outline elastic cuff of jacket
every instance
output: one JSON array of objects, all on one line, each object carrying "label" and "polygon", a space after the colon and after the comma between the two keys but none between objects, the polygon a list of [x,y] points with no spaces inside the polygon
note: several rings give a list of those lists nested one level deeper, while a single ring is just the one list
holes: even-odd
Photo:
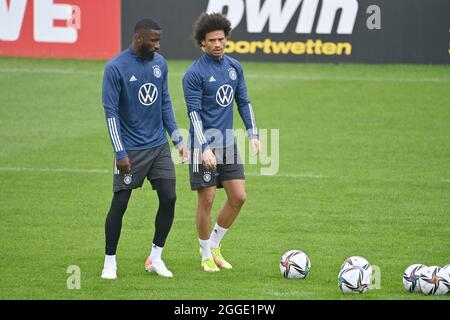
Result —
[{"label": "elastic cuff of jacket", "polygon": [[259,135],[258,134],[248,133],[249,138],[250,140],[253,139],[258,139],[259,141]]},{"label": "elastic cuff of jacket", "polygon": [[126,152],[127,151],[119,151],[121,152],[117,152],[115,155],[116,160],[119,160],[124,158],[128,156]]},{"label": "elastic cuff of jacket", "polygon": [[201,149],[202,153],[211,148],[209,147],[208,143],[204,143],[203,145],[202,143]]}]

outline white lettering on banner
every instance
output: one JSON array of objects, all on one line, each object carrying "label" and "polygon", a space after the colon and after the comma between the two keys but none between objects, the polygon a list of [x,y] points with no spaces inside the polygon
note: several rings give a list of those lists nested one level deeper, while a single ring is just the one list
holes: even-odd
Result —
[{"label": "white lettering on banner", "polygon": [[260,9],[260,0],[255,1],[247,1],[247,10],[248,32],[253,33],[261,33],[268,20],[269,24],[269,33],[283,33],[301,1],[302,0],[287,0],[282,8],[281,0],[266,0]]},{"label": "white lettering on banner", "polygon": [[68,4],[57,4],[53,3],[53,0],[34,0],[34,37],[35,41],[40,42],[73,43],[76,43],[78,37],[77,30],[73,27],[69,26],[65,27],[54,27],[54,20],[68,20],[72,18],[72,6]]},{"label": "white lettering on banner", "polygon": [[[301,6],[296,28],[296,33],[303,33],[307,34],[312,32],[314,22],[318,9],[319,0],[267,0],[261,5],[262,0],[209,0],[207,12],[223,12],[224,8],[227,7],[227,17],[229,18],[233,28],[237,27],[241,21],[246,10],[247,32],[252,33],[261,33],[268,22],[268,26],[269,33],[284,33],[296,10]],[[322,0],[316,32],[319,34],[331,34],[338,10],[342,10],[337,29],[337,34],[352,34],[358,11],[358,0]]]},{"label": "white lettering on banner", "polygon": [[312,0],[310,1],[303,1],[302,9],[300,11],[299,17],[296,29],[296,33],[303,34],[308,34],[312,33],[313,26],[319,2],[319,0]]},{"label": "white lettering on banner", "polygon": [[337,11],[340,9],[342,9],[341,15],[338,26],[337,31],[338,34],[352,34],[358,10],[358,4],[357,0],[323,0],[322,8],[316,31],[319,34],[331,34],[333,25],[336,17]]},{"label": "white lettering on banner", "polygon": [[22,26],[27,0],[13,0],[9,2],[9,10],[8,7],[8,0],[0,0],[0,40],[5,41],[15,41],[19,38]]},{"label": "white lettering on banner", "polygon": [[[33,13],[34,29],[33,33],[35,42],[75,43],[78,38],[78,34],[77,29],[80,29],[81,19],[81,11],[79,7],[68,4],[54,3],[53,0],[34,0],[34,11]],[[24,17],[27,4],[31,2],[26,0],[0,0],[0,40],[5,41],[16,41],[19,39],[24,21]],[[67,27],[54,27],[54,20],[67,20]]]}]

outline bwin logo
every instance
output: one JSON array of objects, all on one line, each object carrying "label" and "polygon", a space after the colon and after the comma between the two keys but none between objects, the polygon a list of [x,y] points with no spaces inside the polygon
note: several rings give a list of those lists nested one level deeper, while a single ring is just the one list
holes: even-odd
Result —
[{"label": "bwin logo", "polygon": [[150,106],[151,105],[157,100],[158,96],[158,91],[155,85],[151,83],[146,83],[140,87],[138,96],[141,103],[142,104],[146,106]]},{"label": "bwin logo", "polygon": [[[316,15],[318,15],[318,20],[316,30],[316,34],[331,34],[339,10],[341,10],[340,16],[337,27],[337,34],[352,34],[358,12],[359,4],[357,0],[267,0],[263,1],[259,0],[209,0],[207,11],[208,13],[217,12],[222,13],[227,7],[227,16],[231,23],[233,29],[239,25],[246,11],[247,33],[262,33],[264,28],[268,24],[268,33],[284,33],[287,27],[300,7],[300,11],[297,20],[295,32],[299,34],[312,34]],[[319,2],[321,1],[320,13],[319,11]]]},{"label": "bwin logo", "polygon": [[234,93],[233,88],[229,85],[222,85],[218,90],[216,94],[216,100],[219,105],[223,107],[227,107],[233,101]]}]

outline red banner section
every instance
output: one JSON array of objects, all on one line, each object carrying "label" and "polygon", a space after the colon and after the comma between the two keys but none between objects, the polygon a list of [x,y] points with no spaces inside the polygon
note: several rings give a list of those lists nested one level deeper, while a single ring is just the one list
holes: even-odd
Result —
[{"label": "red banner section", "polygon": [[22,57],[41,57],[64,58],[95,59],[108,59],[120,52],[121,48],[121,0],[0,0],[0,55]]}]

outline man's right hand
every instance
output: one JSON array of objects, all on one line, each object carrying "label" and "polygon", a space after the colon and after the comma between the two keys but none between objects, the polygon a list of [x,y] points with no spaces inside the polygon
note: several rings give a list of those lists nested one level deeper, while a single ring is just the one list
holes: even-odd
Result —
[{"label": "man's right hand", "polygon": [[116,161],[116,166],[120,173],[130,174],[131,172],[131,163],[128,157],[127,155],[127,157],[117,160]]},{"label": "man's right hand", "polygon": [[215,170],[216,168],[217,163],[216,162],[216,158],[214,154],[211,149],[208,149],[204,151],[202,155],[202,162],[205,167],[210,170]]}]

